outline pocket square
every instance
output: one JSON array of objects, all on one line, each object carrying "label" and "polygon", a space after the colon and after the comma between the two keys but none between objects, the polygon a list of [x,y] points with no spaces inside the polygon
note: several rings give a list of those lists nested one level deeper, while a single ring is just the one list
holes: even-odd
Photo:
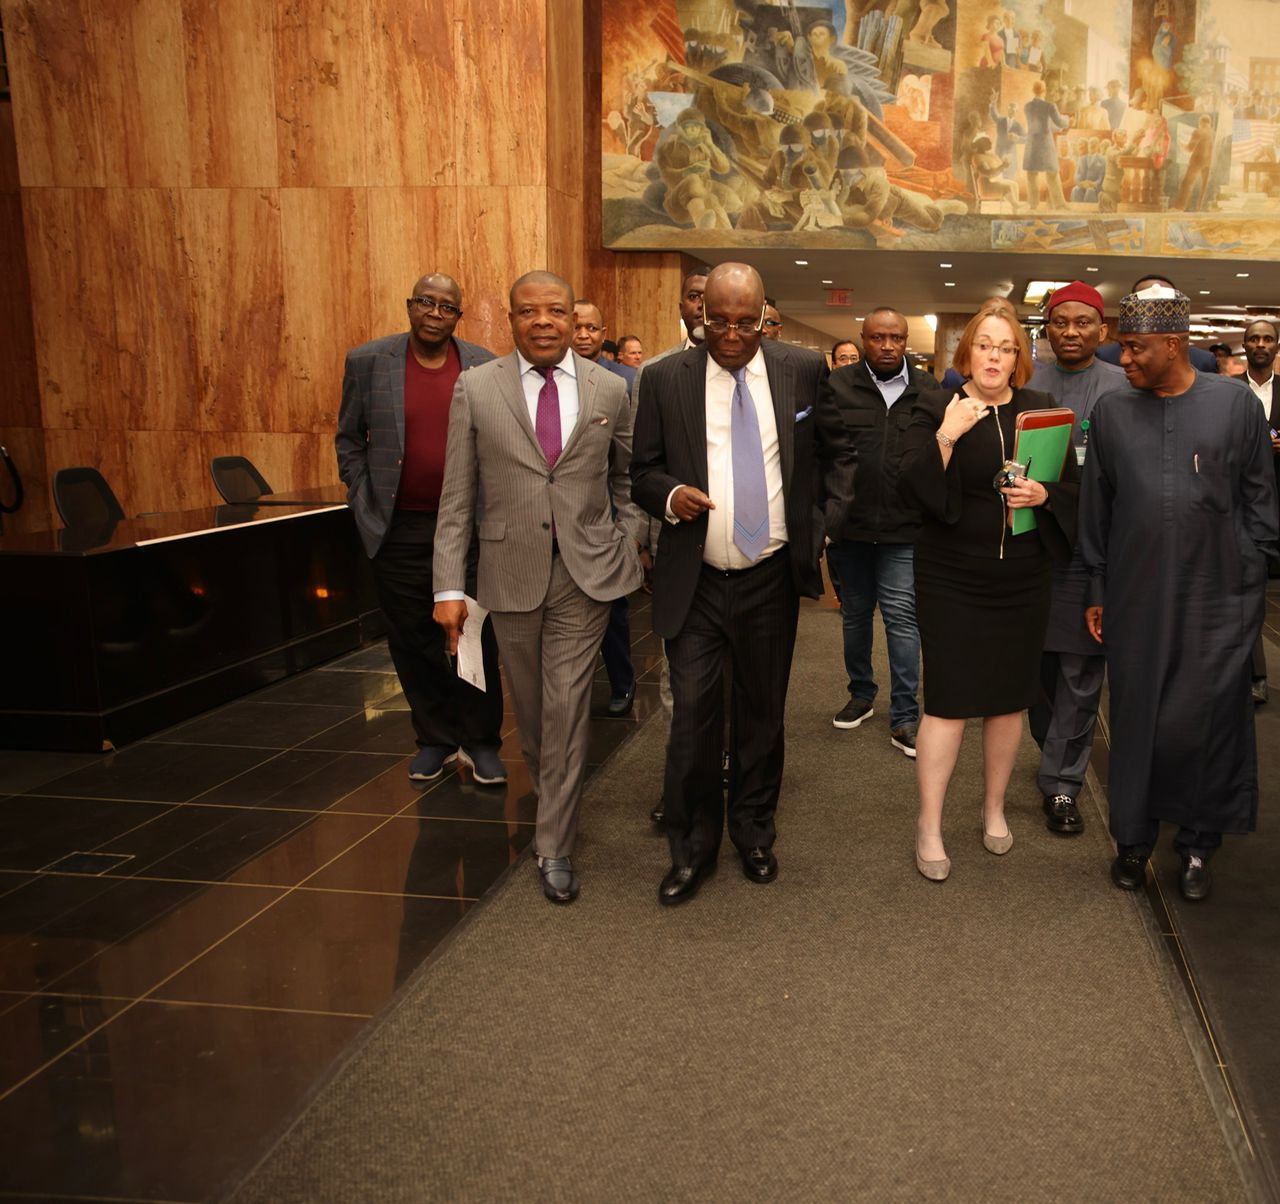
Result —
[{"label": "pocket square", "polygon": [[810,415],[813,411],[813,407],[809,406],[802,411],[797,413],[795,416],[795,422],[798,423]]},{"label": "pocket square", "polygon": [[602,416],[592,420],[592,425],[608,425],[608,417]]}]

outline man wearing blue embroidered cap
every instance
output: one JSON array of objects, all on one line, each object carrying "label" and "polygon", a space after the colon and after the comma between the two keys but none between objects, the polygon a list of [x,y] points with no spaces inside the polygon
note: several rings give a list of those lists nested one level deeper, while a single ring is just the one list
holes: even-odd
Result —
[{"label": "man wearing blue embroidered cap", "polygon": [[1209,860],[1225,833],[1246,833],[1255,827],[1258,793],[1255,737],[1250,688],[1250,652],[1262,626],[1267,556],[1274,556],[1280,528],[1266,417],[1251,394],[1229,379],[1196,373],[1188,359],[1189,298],[1159,284],[1123,299],[1120,308],[1121,364],[1131,386],[1101,398],[1093,409],[1080,504],[1081,552],[1090,577],[1086,622],[1095,641],[1106,640],[1110,690],[1111,759],[1108,786],[1111,832],[1118,846],[1111,879],[1124,890],[1141,888],[1162,819],[1179,825],[1173,846],[1182,858],[1179,889],[1188,900],[1205,900],[1210,892]]}]

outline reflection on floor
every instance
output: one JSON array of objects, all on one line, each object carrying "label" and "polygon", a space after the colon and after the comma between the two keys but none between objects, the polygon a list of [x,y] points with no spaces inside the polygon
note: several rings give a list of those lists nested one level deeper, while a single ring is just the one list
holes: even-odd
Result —
[{"label": "reflection on floor", "polygon": [[[505,789],[476,785],[464,769],[419,786],[406,778],[413,737],[406,706],[384,646],[379,643],[104,757],[0,752],[0,1194],[201,1201],[248,1168],[318,1078],[530,842],[535,808],[508,700],[502,754],[510,779]],[[593,772],[658,704],[658,643],[649,631],[648,599],[633,602],[633,650],[639,682],[634,713],[624,721],[602,717],[610,691],[601,665],[594,688],[590,767]],[[531,871],[530,905],[543,905]]]}]

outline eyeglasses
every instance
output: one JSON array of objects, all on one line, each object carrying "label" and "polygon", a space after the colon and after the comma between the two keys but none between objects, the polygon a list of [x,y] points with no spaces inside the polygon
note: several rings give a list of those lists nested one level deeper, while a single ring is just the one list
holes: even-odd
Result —
[{"label": "eyeglasses", "polygon": [[995,344],[984,340],[982,341],[975,341],[972,345],[974,351],[980,355],[989,355],[992,350],[998,351],[1000,355],[1008,357],[1016,356],[1019,350],[1018,346],[1011,344]]},{"label": "eyeglasses", "polygon": [[762,305],[761,316],[755,320],[745,318],[732,323],[722,319],[706,319],[703,324],[705,329],[719,336],[727,333],[731,329],[735,330],[739,335],[744,337],[754,333],[760,333],[766,323],[765,315],[766,307]]},{"label": "eyeglasses", "polygon": [[462,310],[458,305],[445,301],[439,301],[433,298],[425,296],[414,296],[407,299],[406,305],[411,309],[423,310],[429,313],[433,311],[446,318],[457,318],[461,316]]}]

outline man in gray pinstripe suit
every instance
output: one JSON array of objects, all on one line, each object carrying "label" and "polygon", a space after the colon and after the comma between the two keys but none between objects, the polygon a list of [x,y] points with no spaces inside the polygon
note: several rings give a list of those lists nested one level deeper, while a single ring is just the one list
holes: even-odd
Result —
[{"label": "man in gray pinstripe suit", "polygon": [[364,343],[347,354],[336,442],[340,476],[348,488],[348,502],[370,560],[388,635],[388,647],[411,713],[418,750],[408,769],[411,780],[433,780],[461,755],[480,784],[504,784],[507,774],[499,756],[502,698],[498,677],[496,642],[488,635],[485,649],[491,687],[483,693],[458,679],[446,657],[444,632],[432,619],[432,555],[444,463],[449,404],[460,373],[494,358],[489,351],[452,335],[462,313],[460,286],[448,275],[429,273],[418,280],[407,303],[410,331]]},{"label": "man in gray pinstripe suit", "polygon": [[644,520],[630,499],[631,416],[624,381],[571,351],[574,290],[550,272],[531,272],[514,282],[510,296],[514,353],[462,375],[454,392],[434,563],[437,619],[454,647],[468,615],[463,593],[466,552],[474,527],[481,543],[476,600],[490,612],[508,675],[524,753],[539,800],[535,841],[544,893],[552,902],[569,903],[578,895],[578,882],[571,860],[586,763],[591,676],[613,599],[637,589],[643,577],[638,551]]}]

